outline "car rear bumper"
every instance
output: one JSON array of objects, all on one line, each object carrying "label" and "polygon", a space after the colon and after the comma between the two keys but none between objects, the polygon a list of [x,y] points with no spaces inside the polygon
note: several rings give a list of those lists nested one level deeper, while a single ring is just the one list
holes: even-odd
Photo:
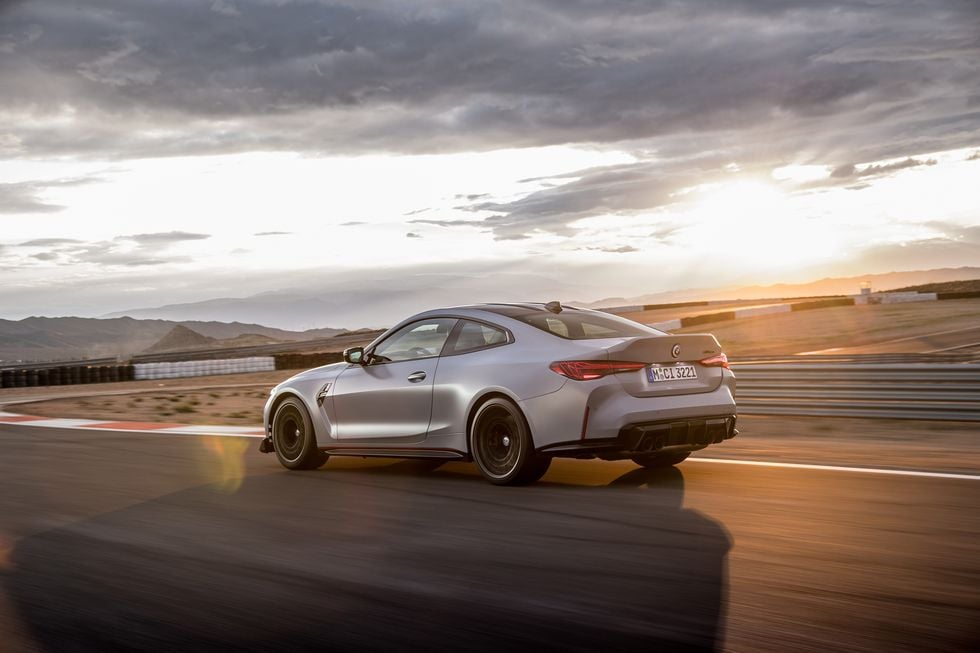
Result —
[{"label": "car rear bumper", "polygon": [[737,435],[735,414],[677,420],[666,420],[626,425],[615,438],[565,441],[541,447],[537,450],[545,454],[568,457],[596,457],[608,459],[618,459],[640,454],[695,451],[712,444],[720,443]]},{"label": "car rear bumper", "polygon": [[[584,445],[594,442],[600,443],[618,439],[631,428],[729,417],[736,415],[735,390],[735,378],[729,370],[724,370],[722,381],[714,390],[652,397],[636,397],[625,392],[617,379],[608,377],[593,381],[569,381],[557,392],[519,402],[529,422],[537,449],[544,450],[553,446],[579,440]],[[697,434],[699,428],[696,424],[688,429]]]}]

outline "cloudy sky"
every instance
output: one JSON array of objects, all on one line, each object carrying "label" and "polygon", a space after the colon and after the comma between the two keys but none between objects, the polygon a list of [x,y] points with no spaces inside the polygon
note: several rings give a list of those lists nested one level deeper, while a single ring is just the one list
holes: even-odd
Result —
[{"label": "cloudy sky", "polygon": [[803,281],[821,277],[980,264],[980,6],[975,0],[922,2],[753,0],[675,1],[589,0],[451,1],[171,0],[0,1],[0,317],[17,319],[32,314],[93,316],[134,308],[270,292],[361,290],[367,303],[378,286],[414,293],[425,306],[460,301],[448,288],[464,288],[472,300],[595,299],[688,288]]}]

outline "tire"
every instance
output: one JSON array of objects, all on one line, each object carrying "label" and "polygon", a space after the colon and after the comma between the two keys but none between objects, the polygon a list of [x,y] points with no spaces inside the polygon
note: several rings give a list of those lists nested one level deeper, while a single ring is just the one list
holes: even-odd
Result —
[{"label": "tire", "polygon": [[670,467],[681,463],[689,457],[690,452],[682,452],[684,453],[664,454],[642,454],[631,456],[631,458],[635,463],[644,467],[653,469]]},{"label": "tire", "polygon": [[275,453],[280,463],[285,467],[292,470],[304,470],[317,469],[327,462],[328,456],[317,448],[314,429],[307,411],[299,399],[291,397],[284,400],[276,409],[272,422],[272,437]]},{"label": "tire", "polygon": [[544,475],[550,466],[551,457],[536,455],[530,430],[522,413],[512,402],[502,398],[492,398],[481,404],[474,416],[470,430],[470,453],[480,472],[488,482],[498,485],[522,485],[534,483]]}]

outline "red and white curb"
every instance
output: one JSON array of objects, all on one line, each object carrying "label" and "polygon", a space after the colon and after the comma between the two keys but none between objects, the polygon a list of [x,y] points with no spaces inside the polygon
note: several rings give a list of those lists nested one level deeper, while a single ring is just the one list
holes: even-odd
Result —
[{"label": "red and white curb", "polygon": [[60,418],[26,415],[0,411],[0,424],[14,424],[21,426],[66,429],[79,429],[116,432],[155,433],[174,435],[206,435],[263,438],[266,433],[259,427],[248,427],[208,425],[188,425],[173,423],[163,423]]}]

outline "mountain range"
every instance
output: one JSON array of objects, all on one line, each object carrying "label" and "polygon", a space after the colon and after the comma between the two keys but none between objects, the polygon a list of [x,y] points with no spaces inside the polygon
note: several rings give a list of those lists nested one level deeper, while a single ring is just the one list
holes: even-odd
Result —
[{"label": "mountain range", "polygon": [[224,298],[198,302],[139,308],[111,314],[105,317],[127,316],[141,319],[245,321],[293,329],[300,325],[327,324],[352,328],[365,327],[386,327],[406,316],[436,306],[432,305],[433,290],[437,288],[441,306],[500,301],[547,301],[558,299],[567,304],[595,308],[641,304],[653,304],[708,300],[759,299],[858,294],[862,283],[869,283],[876,291],[921,284],[980,278],[980,267],[962,267],[821,279],[806,283],[686,289],[628,297],[612,297],[592,302],[576,302],[566,294],[570,282],[542,275],[525,275],[518,285],[526,295],[515,297],[497,290],[496,286],[515,287],[514,283],[496,283],[507,274],[498,272],[478,277],[448,274],[416,275],[405,278],[388,278],[359,281],[356,288],[351,283],[263,293],[240,298]]},{"label": "mountain range", "polygon": [[[328,323],[381,328],[417,311],[429,308],[433,285],[458,304],[491,301],[563,299],[554,280],[543,277],[527,278],[528,297],[503,297],[481,289],[487,286],[462,275],[455,279],[441,275],[437,278],[413,279],[400,285],[390,280],[367,287],[300,290],[294,289],[243,297],[137,309],[100,318],[58,317],[31,317],[15,321],[0,319],[0,363],[16,361],[45,361],[126,356],[139,353],[203,346],[224,346],[331,337],[348,329],[326,328],[295,330],[265,326],[261,323],[294,324]],[[688,289],[629,297],[612,297],[589,303],[567,301],[571,305],[601,307],[706,300],[759,299],[856,294],[864,282],[879,290],[980,278],[980,267],[963,267],[822,279],[807,283],[704,289]],[[193,337],[182,329],[173,330],[179,325],[195,333]]]},{"label": "mountain range", "polygon": [[70,317],[29,317],[19,321],[0,320],[0,363],[16,361],[39,362],[88,358],[123,357],[152,350],[172,349],[179,342],[189,342],[175,336],[170,343],[161,341],[177,327],[183,327],[210,341],[223,341],[227,344],[254,344],[272,341],[294,341],[330,337],[345,330],[332,328],[314,329],[300,332],[267,327],[257,324],[240,322],[145,320],[123,317],[107,319]]},{"label": "mountain range", "polygon": [[874,291],[888,291],[912,286],[975,279],[980,279],[980,267],[962,267],[914,271],[895,272],[848,277],[827,278],[805,283],[744,286],[712,289],[689,289],[628,297],[613,297],[585,304],[578,305],[597,308],[644,304],[652,304],[709,300],[770,299],[858,294],[863,283],[869,284]]}]

